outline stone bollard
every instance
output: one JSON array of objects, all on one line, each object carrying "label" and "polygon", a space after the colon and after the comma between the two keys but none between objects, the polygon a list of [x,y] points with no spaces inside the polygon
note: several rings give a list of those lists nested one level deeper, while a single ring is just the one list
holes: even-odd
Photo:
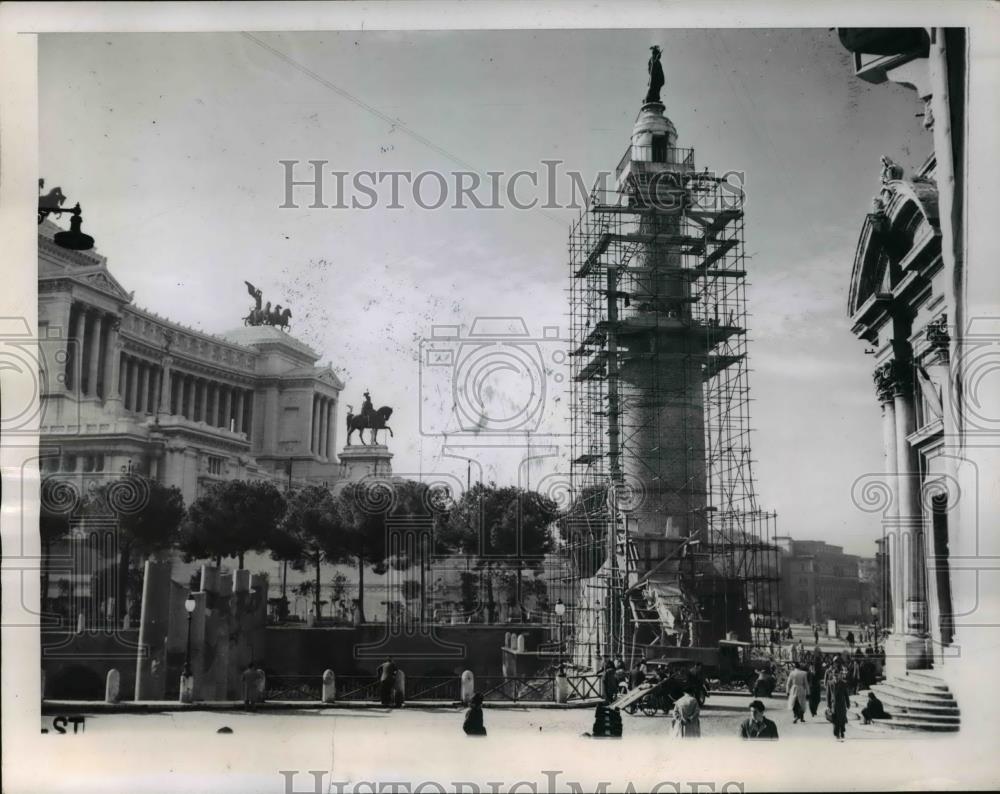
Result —
[{"label": "stone bollard", "polygon": [[505,632],[505,636],[504,647],[509,648],[514,648],[513,640],[513,636],[514,637],[513,633],[508,631],[509,632]]},{"label": "stone bollard", "polygon": [[525,652],[526,648],[526,642],[527,634],[517,634],[516,637],[516,650],[519,652]]},{"label": "stone bollard", "polygon": [[105,703],[118,703],[120,700],[120,674],[117,669],[113,668],[107,672],[106,680]]},{"label": "stone bollard", "polygon": [[554,694],[556,703],[564,704],[568,702],[570,694],[570,686],[568,678],[565,672],[557,672],[554,678]]},{"label": "stone bollard", "polygon": [[322,679],[321,699],[323,703],[334,703],[336,698],[335,675],[332,670],[327,669],[323,674]]},{"label": "stone bollard", "polygon": [[82,634],[85,629],[85,616],[83,612],[78,613],[76,628],[76,634]]},{"label": "stone bollard", "polygon": [[460,677],[460,696],[462,703],[469,704],[475,692],[475,681],[473,672],[470,670],[465,670]]},{"label": "stone bollard", "polygon": [[180,680],[179,702],[184,703],[189,703],[193,702],[193,675],[189,675],[182,672]]}]

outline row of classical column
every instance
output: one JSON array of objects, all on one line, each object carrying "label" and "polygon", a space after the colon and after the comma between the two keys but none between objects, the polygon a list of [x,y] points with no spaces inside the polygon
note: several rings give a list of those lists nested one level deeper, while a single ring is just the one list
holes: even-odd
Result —
[{"label": "row of classical column", "polygon": [[123,352],[120,358],[118,386],[125,410],[142,414],[165,413],[204,423],[211,426],[245,433],[250,438],[252,423],[253,391],[171,369],[171,360],[169,356],[160,364]]},{"label": "row of classical column", "polygon": [[212,426],[245,433],[250,438],[252,423],[253,391],[185,373],[174,372],[168,389],[170,413]]},{"label": "row of classical column", "polygon": [[912,364],[895,359],[882,365],[874,373],[877,395],[882,407],[883,449],[887,482],[892,498],[884,528],[889,562],[894,633],[904,634],[915,633],[907,613],[912,602],[926,602],[926,586],[924,570],[923,519],[920,490],[920,476],[917,453],[906,438],[916,430]]},{"label": "row of classical column", "polygon": [[333,454],[335,409],[335,401],[331,398],[314,393],[312,407],[311,442],[310,450],[314,454],[324,457],[331,458]]},{"label": "row of classical column", "polygon": [[108,398],[113,396],[111,392],[117,382],[114,371],[119,321],[116,315],[77,301],[71,304],[69,319],[70,335],[64,374],[66,389],[82,396]]}]

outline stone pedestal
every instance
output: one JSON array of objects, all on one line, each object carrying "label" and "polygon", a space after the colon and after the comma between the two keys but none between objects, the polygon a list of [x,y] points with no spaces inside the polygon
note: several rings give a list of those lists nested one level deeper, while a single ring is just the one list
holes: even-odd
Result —
[{"label": "stone pedestal", "polygon": [[351,445],[343,448],[339,455],[342,479],[351,482],[356,482],[368,477],[382,477],[391,475],[391,462],[392,454],[385,445]]},{"label": "stone pedestal", "polygon": [[901,677],[911,670],[924,670],[932,668],[929,644],[926,637],[916,634],[893,633],[886,640],[884,645],[886,658],[885,667],[885,673],[887,677]]}]

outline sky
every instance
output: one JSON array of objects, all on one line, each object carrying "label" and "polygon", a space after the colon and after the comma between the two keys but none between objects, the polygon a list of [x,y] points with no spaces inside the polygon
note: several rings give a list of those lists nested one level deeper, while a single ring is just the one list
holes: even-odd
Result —
[{"label": "sky", "polygon": [[[310,208],[311,190],[296,191],[297,208],[285,208],[284,159],[301,161],[296,178],[310,177],[309,160],[325,160],[327,171],[544,171],[537,192],[522,178],[518,195],[545,197],[544,160],[559,160],[557,196],[570,197],[569,171],[581,172],[586,183],[618,164],[645,93],[648,46],[662,46],[666,113],[678,129],[678,146],[695,148],[696,167],[745,172],[754,474],[761,508],[778,511],[778,533],[841,544],[850,552],[871,556],[880,530],[877,517],[858,510],[850,496],[855,479],[882,470],[880,418],[864,344],[852,336],[846,310],[850,273],[861,224],[879,184],[880,156],[887,153],[910,173],[932,152],[915,93],[893,84],[874,86],[858,80],[833,30],[730,30],[524,31],[226,34],[56,34],[39,36],[40,175],[85,209],[85,228],[137,305],[213,334],[239,326],[251,303],[244,279],[293,311],[292,333],[314,347],[347,383],[341,403],[359,407],[366,387],[378,405],[393,405],[393,469],[400,475],[467,474],[462,454],[475,454],[485,478],[557,491],[568,467],[565,422],[568,404],[555,353],[567,331],[568,231],[577,209],[546,209],[421,209],[403,184],[399,209],[390,208],[386,184],[374,209]],[[456,325],[466,337],[476,317],[521,317],[546,364],[539,429],[505,450],[463,451],[451,394],[453,370],[426,366],[435,326]],[[493,417],[514,410],[527,388],[514,370],[494,372],[484,393]],[[428,203],[438,194],[429,179],[420,193]],[[540,459],[528,467],[518,464],[528,450]],[[325,181],[327,203],[333,203],[334,181]]]}]

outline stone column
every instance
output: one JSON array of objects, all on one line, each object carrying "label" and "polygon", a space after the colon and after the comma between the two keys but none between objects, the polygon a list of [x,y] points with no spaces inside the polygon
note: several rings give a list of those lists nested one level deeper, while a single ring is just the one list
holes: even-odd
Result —
[{"label": "stone column", "polygon": [[161,382],[156,398],[158,402],[156,413],[163,412],[169,416],[172,412],[172,386],[173,376],[171,371],[172,359],[169,355],[162,358]]},{"label": "stone column", "polygon": [[[922,520],[919,475],[915,452],[906,437],[915,430],[911,365],[908,360],[898,358],[885,364],[874,374],[880,399],[884,401],[883,418],[883,438],[887,455],[887,475],[895,484],[893,495],[896,507],[887,518],[889,544],[891,588],[893,603],[893,631],[886,644],[886,669],[890,676],[904,675],[907,670],[927,668],[928,661],[923,633],[925,627],[914,621],[910,611],[923,612],[926,602],[921,588],[923,558],[920,552],[922,541]],[[886,398],[891,398],[891,410]]]},{"label": "stone column", "polygon": [[901,610],[901,578],[893,569],[899,560],[898,545],[893,529],[898,523],[899,507],[896,455],[896,439],[895,410],[891,390],[881,395],[883,446],[886,481],[891,501],[883,518],[883,530],[886,542],[884,548],[889,560],[888,565],[889,581],[892,603],[892,612],[886,612],[883,606],[882,620],[894,627],[904,625],[902,613],[896,614],[896,610]]},{"label": "stone column", "polygon": [[125,381],[124,396],[124,406],[126,410],[131,411],[135,410],[135,399],[136,377],[135,361],[131,355],[125,354],[124,357]]},{"label": "stone column", "polygon": [[151,364],[150,389],[148,409],[147,412],[156,415],[159,413],[161,401],[160,396],[162,388],[162,369],[158,366]]},{"label": "stone column", "polygon": [[228,431],[231,427],[232,410],[231,401],[231,388],[227,385],[220,385],[221,399],[221,418],[222,426]]},{"label": "stone column", "polygon": [[207,380],[200,378],[197,385],[197,392],[198,396],[196,402],[196,421],[205,422],[207,418],[207,391],[208,384]]},{"label": "stone column", "polygon": [[328,459],[332,459],[334,454],[335,422],[335,408],[336,402],[332,399],[327,399],[327,437],[325,454]]},{"label": "stone column", "polygon": [[112,315],[106,315],[107,328],[104,353],[103,394],[105,402],[118,399],[118,375],[117,371],[118,355],[118,339],[117,318]]},{"label": "stone column", "polygon": [[317,452],[320,457],[326,457],[326,451],[325,447],[328,427],[327,426],[326,399],[321,396],[318,403],[319,413],[319,423],[320,427],[319,434],[319,444]]},{"label": "stone column", "polygon": [[69,346],[70,354],[67,359],[67,387],[81,394],[81,388],[83,353],[83,340],[85,313],[82,304],[75,302],[71,305],[70,340]]},{"label": "stone column", "polygon": [[184,397],[183,414],[185,418],[192,420],[194,419],[195,378],[191,375],[184,375]]},{"label": "stone column", "polygon": [[101,314],[94,310],[88,313],[89,321],[86,325],[86,343],[89,348],[87,396],[98,397],[98,386],[101,343],[101,327],[102,323]]},{"label": "stone column", "polygon": [[140,624],[138,641],[140,648],[136,664],[135,700],[160,700],[164,698],[166,665],[166,641],[169,624],[169,598],[171,587],[171,573],[172,563],[150,560],[145,563]]},{"label": "stone column", "polygon": [[236,432],[240,433],[244,432],[244,389],[236,389],[236,412],[235,416],[236,420]]},{"label": "stone column", "polygon": [[126,354],[119,348],[117,353],[118,363],[117,367],[118,379],[118,392],[124,404],[126,396],[126,389],[127,359]]},{"label": "stone column", "polygon": [[137,391],[136,410],[138,413],[143,414],[147,412],[148,408],[149,378],[149,366],[147,362],[143,361],[138,363],[139,369],[139,386]]},{"label": "stone column", "polygon": [[205,419],[207,424],[214,427],[218,425],[218,387],[215,382],[209,381],[206,384],[207,409]]},{"label": "stone column", "polygon": [[313,394],[312,403],[311,426],[311,433],[310,452],[319,455],[319,394]]},{"label": "stone column", "polygon": [[248,440],[252,439],[253,435],[254,409],[254,392],[251,390],[247,390],[245,395],[246,434]]}]

